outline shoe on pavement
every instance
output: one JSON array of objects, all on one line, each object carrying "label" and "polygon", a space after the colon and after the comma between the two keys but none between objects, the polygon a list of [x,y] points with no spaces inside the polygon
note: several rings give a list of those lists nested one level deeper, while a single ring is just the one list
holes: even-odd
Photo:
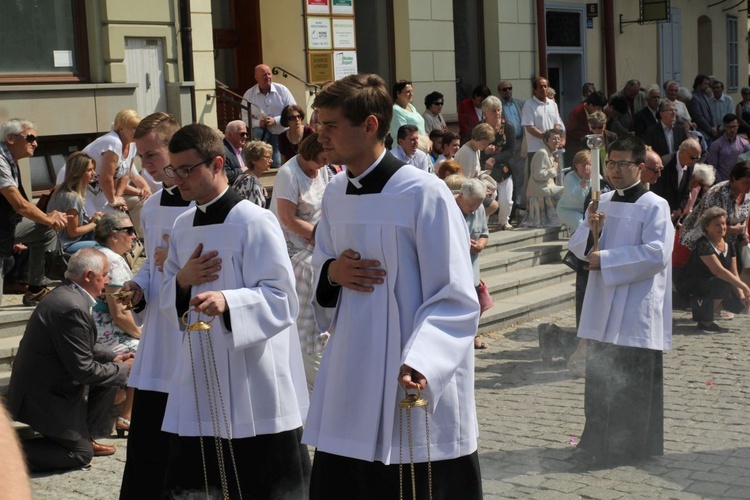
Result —
[{"label": "shoe on pavement", "polygon": [[699,323],[697,326],[699,330],[707,332],[724,333],[729,332],[729,329],[718,325],[714,322],[710,323],[712,324],[706,325]]},{"label": "shoe on pavement", "polygon": [[51,290],[48,288],[44,288],[37,292],[32,292],[30,291],[25,293],[22,302],[24,306],[31,307],[36,306]]},{"label": "shoe on pavement", "polygon": [[513,230],[514,228],[511,224],[507,223],[500,228],[503,230]]},{"label": "shoe on pavement", "polygon": [[114,446],[106,445],[98,443],[92,439],[93,456],[98,457],[113,455],[117,449]]}]

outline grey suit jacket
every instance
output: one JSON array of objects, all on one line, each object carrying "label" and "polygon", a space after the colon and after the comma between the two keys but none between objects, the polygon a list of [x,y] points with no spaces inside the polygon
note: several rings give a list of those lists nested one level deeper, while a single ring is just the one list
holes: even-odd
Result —
[{"label": "grey suit jacket", "polygon": [[46,296],[35,309],[28,323],[14,361],[9,390],[8,407],[14,419],[26,423],[38,432],[46,436],[69,440],[78,440],[89,435],[87,424],[87,403],[88,385],[126,386],[129,371],[125,363],[114,363],[96,343],[97,331],[85,292],[66,279],[63,284]]}]

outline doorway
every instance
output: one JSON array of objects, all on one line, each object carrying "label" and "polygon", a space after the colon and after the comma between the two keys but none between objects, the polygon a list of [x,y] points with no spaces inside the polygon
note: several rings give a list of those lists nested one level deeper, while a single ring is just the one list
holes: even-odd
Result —
[{"label": "doorway", "polygon": [[136,93],[136,111],[143,117],[155,112],[167,112],[166,85],[164,70],[163,41],[157,38],[135,38],[125,37],[125,61],[127,82],[137,84]]},{"label": "doorway", "polygon": [[[262,51],[259,0],[211,0],[214,46],[215,78],[226,86],[227,92],[220,92],[217,86],[217,110],[218,126],[223,132],[227,123],[240,117],[239,101],[244,93],[255,84],[254,67],[262,63]],[[241,96],[239,100],[230,94]]]}]

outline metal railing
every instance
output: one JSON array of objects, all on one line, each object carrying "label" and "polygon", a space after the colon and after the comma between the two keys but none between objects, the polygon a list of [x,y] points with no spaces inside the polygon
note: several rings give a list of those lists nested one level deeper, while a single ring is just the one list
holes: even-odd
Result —
[{"label": "metal railing", "polygon": [[311,83],[300,77],[290,72],[279,66],[274,66],[272,69],[272,73],[275,75],[281,74],[284,78],[290,77],[302,83],[306,88],[306,90],[310,91],[313,95],[317,93],[320,88],[317,84]]}]

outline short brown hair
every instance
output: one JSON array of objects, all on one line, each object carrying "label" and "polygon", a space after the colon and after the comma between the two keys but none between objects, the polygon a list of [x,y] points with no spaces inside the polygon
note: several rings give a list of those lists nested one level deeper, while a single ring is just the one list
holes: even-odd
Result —
[{"label": "short brown hair", "polygon": [[149,115],[142,119],[135,130],[134,138],[139,139],[149,134],[150,132],[155,131],[159,140],[164,146],[168,146],[171,139],[175,132],[181,127],[172,115],[162,112],[157,112]]},{"label": "short brown hair", "polygon": [[318,140],[319,134],[316,132],[305,138],[301,141],[298,147],[298,154],[304,159],[308,161],[314,161],[319,154],[323,152],[323,145]]},{"label": "short brown hair", "polygon": [[218,156],[225,159],[225,151],[222,140],[217,131],[203,124],[195,123],[180,128],[172,137],[169,144],[169,153],[178,153],[192,149],[196,150],[200,157],[207,161],[211,160]]},{"label": "short brown hair", "polygon": [[325,89],[319,92],[313,103],[313,108],[326,108],[330,109],[341,108],[345,117],[351,124],[356,126],[361,124],[370,116],[374,116],[378,122],[378,139],[384,140],[389,130],[393,112],[393,101],[389,94],[384,80],[376,74],[357,74],[347,76],[332,83]]}]

